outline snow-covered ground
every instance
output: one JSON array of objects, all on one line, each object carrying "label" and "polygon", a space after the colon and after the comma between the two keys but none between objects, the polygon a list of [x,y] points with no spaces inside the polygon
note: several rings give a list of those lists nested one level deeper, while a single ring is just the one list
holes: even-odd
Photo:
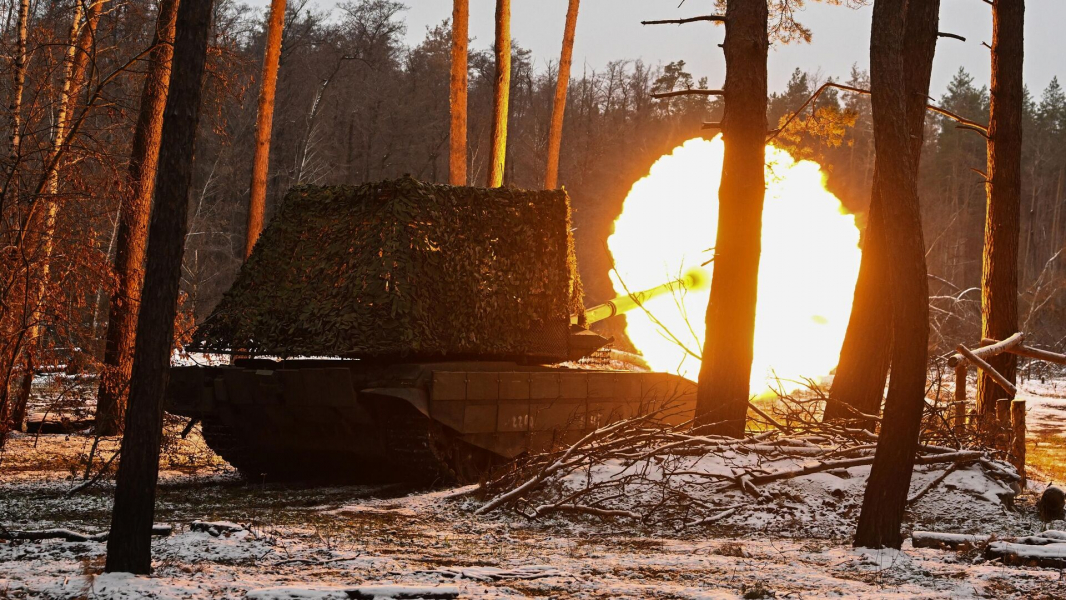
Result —
[{"label": "snow-covered ground", "polygon": [[[217,462],[197,457],[202,450],[194,436],[169,446],[159,494],[157,521],[175,525],[175,535],[155,539],[153,577],[102,573],[105,545],[97,542],[35,541],[0,542],[0,597],[93,598],[239,598],[276,599],[444,597],[485,598],[735,598],[739,597],[840,598],[1066,598],[1066,584],[1056,570],[1008,567],[981,559],[980,553],[914,549],[907,544],[901,552],[853,550],[843,536],[854,525],[847,520],[825,527],[821,537],[798,537],[779,521],[739,528],[724,524],[673,535],[644,531],[630,522],[585,519],[528,521],[507,511],[476,518],[471,512],[481,501],[463,491],[416,491],[397,486],[306,487],[243,481]],[[70,465],[89,449],[83,436],[15,436],[0,468],[0,524],[11,531],[63,527],[90,532],[107,529],[112,488],[108,481],[68,497],[73,482]],[[958,496],[957,519],[944,521],[940,530],[974,530],[1011,536],[1040,528],[1030,512],[993,511],[997,518],[969,521],[966,513],[975,506],[972,494]],[[194,532],[191,523],[198,519],[244,524],[238,531]],[[935,528],[936,521],[921,520],[922,528]],[[827,513],[803,519],[837,518]]]},{"label": "snow-covered ground", "polygon": [[[913,548],[908,541],[901,551],[851,549],[849,541],[868,466],[804,476],[774,490],[775,500],[763,506],[751,506],[722,521],[677,532],[662,528],[645,529],[631,521],[580,517],[528,519],[508,510],[477,517],[472,512],[485,501],[469,490],[417,490],[398,485],[320,487],[244,481],[206,447],[195,430],[185,441],[176,436],[182,422],[168,426],[157,505],[157,522],[174,525],[174,534],[154,540],[154,575],[103,574],[105,544],[97,542],[0,541],[0,598],[229,598],[282,599],[454,597],[471,598],[858,598],[1066,598],[1066,583],[1058,570],[1009,566],[983,559],[980,549],[949,551]],[[81,481],[90,452],[97,470],[116,451],[115,440],[103,440],[94,451],[89,435],[14,435],[0,459],[0,527],[10,531],[61,527],[94,534],[108,528],[113,484],[107,477],[86,490],[70,493]],[[1019,498],[1014,511],[999,503],[999,489],[976,466],[956,470],[911,510],[905,527],[1010,537],[1035,532],[1044,527],[1033,514],[1031,494]],[[1066,383],[1028,381],[1021,386],[1030,403],[1030,431],[1057,434],[1066,422]],[[56,376],[47,391],[53,399],[77,394],[68,377]],[[932,477],[933,467],[922,467],[911,487],[915,490]],[[197,520],[238,524],[236,528],[192,526]],[[738,495],[731,503],[755,502]]]}]

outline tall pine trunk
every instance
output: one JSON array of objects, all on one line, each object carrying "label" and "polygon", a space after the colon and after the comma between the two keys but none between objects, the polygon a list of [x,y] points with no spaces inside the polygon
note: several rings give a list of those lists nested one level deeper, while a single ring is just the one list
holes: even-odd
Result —
[{"label": "tall pine trunk", "polygon": [[[892,248],[885,236],[880,206],[876,201],[884,192],[873,189],[860,267],[853,298],[852,310],[824,417],[828,420],[857,417],[855,411],[875,416],[880,414],[891,357],[892,330],[890,316],[892,312],[889,275]],[[904,63],[906,92],[906,124],[916,168],[920,165],[931,73],[936,47],[940,0],[908,3],[905,31]],[[886,183],[875,175],[874,185]]]},{"label": "tall pine trunk", "polygon": [[563,42],[561,53],[549,135],[544,189],[555,189],[558,185],[558,175],[565,109],[572,62],[573,48],[580,0],[570,0],[566,18]]},{"label": "tall pine trunk", "polygon": [[468,104],[468,69],[469,21],[469,0],[454,0],[452,26],[450,93],[449,183],[453,185],[464,185],[468,184],[467,173],[467,126]]},{"label": "tall pine trunk", "polygon": [[[982,285],[982,335],[987,338],[1004,339],[1018,330],[1018,255],[1021,194],[1024,85],[1022,76],[1024,53],[1024,0],[997,0],[993,6],[992,75],[987,170],[987,205],[984,234]],[[977,387],[977,411],[986,425],[995,417],[997,399],[1008,397],[1008,393],[983,372]],[[1004,353],[988,360],[991,366],[1013,383],[1016,379],[1016,358],[1013,354]]]},{"label": "tall pine trunk", "polygon": [[198,126],[208,38],[213,6],[212,0],[183,0],[178,10],[171,78],[164,115],[154,205],[151,216],[142,308],[139,313],[130,393],[107,550],[106,570],[148,574],[151,569],[151,539],[162,427],[163,401],[170,363],[185,236],[187,232],[188,201],[193,171],[195,137]]},{"label": "tall pine trunk", "polygon": [[255,138],[245,250],[245,258],[249,257],[264,226],[264,219],[272,126],[276,88],[286,7],[286,0],[271,0],[259,96]]},{"label": "tall pine trunk", "polygon": [[510,0],[497,0],[496,7],[495,59],[496,69],[494,89],[492,131],[490,164],[488,180],[488,187],[499,187],[503,185],[505,167],[510,86],[511,78],[511,47],[510,24],[511,13]]},{"label": "tall pine trunk", "polygon": [[706,336],[699,379],[696,412],[697,424],[717,433],[738,437],[744,436],[749,396],[754,336],[758,273],[761,250],[761,229],[765,190],[765,153],[767,98],[768,17],[767,3],[759,1],[728,0],[726,10],[726,34],[724,44],[726,66],[724,114],[722,124],[725,151],[719,195],[719,210],[711,291],[706,317]]},{"label": "tall pine trunk", "polygon": [[[893,255],[888,267],[892,313],[892,370],[881,430],[854,541],[855,546],[875,548],[902,546],[900,531],[918,444],[924,404],[928,335],[928,287],[917,184],[918,165],[914,142],[907,127],[899,127],[910,118],[908,79],[905,46],[921,42],[904,34],[916,28],[935,27],[936,11],[920,12],[912,1],[913,16],[908,13],[908,0],[875,0],[871,39],[871,84],[876,161],[873,203],[878,203],[886,239],[893,241]],[[933,24],[921,23],[920,19],[931,20]]]},{"label": "tall pine trunk", "polygon": [[127,188],[121,202],[116,242],[115,265],[117,284],[110,297],[108,322],[103,365],[98,393],[95,426],[97,435],[114,435],[119,433],[124,419],[128,384],[132,368],[138,310],[142,288],[149,219],[159,153],[164,110],[169,82],[176,19],[179,0],[162,0],[142,92],[139,117],[135,128],[127,177]]}]

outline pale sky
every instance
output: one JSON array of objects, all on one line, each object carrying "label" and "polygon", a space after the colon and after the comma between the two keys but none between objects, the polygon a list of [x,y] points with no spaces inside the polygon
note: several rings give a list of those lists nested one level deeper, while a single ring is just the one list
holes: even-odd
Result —
[{"label": "pale sky", "polygon": [[[717,44],[722,41],[724,29],[705,22],[680,26],[640,26],[640,20],[676,18],[706,14],[712,3],[708,0],[688,0],[678,9],[679,0],[582,0],[574,53],[574,75],[579,75],[582,68],[600,69],[611,60],[641,58],[650,64],[684,59],[695,77],[708,76],[710,88],[721,86],[724,73],[724,58]],[[855,10],[810,0],[798,19],[814,32],[812,43],[779,46],[770,51],[770,90],[782,90],[794,68],[821,69],[822,75],[846,79],[852,65],[867,66],[871,7]],[[991,7],[981,0],[942,0],[940,30],[965,36],[966,42],[943,38],[939,43],[932,80],[932,96],[939,96],[960,65],[973,75],[980,86],[989,80],[989,52],[981,43],[991,41]],[[1028,0],[1026,16],[1026,51],[1025,82],[1037,96],[1055,76],[1066,77],[1066,40],[1062,30],[1066,20],[1066,0]],[[512,0],[512,36],[522,46],[530,49],[543,67],[548,59],[557,61],[568,0]],[[423,39],[427,28],[450,17],[453,0],[401,0],[407,5],[408,43],[413,46]],[[489,48],[494,35],[494,0],[470,0],[471,21],[470,32],[475,48]],[[336,4],[336,0],[316,0],[322,9]],[[266,0],[251,0],[254,5],[266,5]]]}]

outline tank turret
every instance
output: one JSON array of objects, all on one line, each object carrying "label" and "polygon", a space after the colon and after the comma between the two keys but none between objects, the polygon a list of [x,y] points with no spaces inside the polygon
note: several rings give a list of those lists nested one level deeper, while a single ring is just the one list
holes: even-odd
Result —
[{"label": "tank turret", "polygon": [[172,368],[168,386],[168,411],[201,421],[204,440],[241,472],[257,477],[345,480],[476,481],[483,471],[521,454],[575,441],[603,424],[670,406],[669,419],[692,418],[695,384],[677,376],[566,363],[592,354],[610,341],[587,329],[587,324],[635,309],[656,295],[705,286],[707,275],[693,270],[677,280],[616,299],[587,311],[582,306],[566,192],[457,187],[424,183],[407,178],[359,186],[297,187],[290,191],[230,289],[195,334],[191,350],[240,356],[228,365]]}]

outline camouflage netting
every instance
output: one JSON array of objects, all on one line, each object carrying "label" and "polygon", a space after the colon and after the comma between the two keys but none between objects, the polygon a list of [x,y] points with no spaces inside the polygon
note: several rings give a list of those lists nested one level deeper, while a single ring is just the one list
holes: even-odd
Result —
[{"label": "camouflage netting", "polygon": [[283,356],[327,355],[370,358],[471,357],[509,359],[565,360],[569,314],[582,310],[570,225],[569,201],[565,191],[529,191],[459,187],[423,183],[409,177],[361,186],[293,187],[230,289],[196,333],[192,349]]}]

